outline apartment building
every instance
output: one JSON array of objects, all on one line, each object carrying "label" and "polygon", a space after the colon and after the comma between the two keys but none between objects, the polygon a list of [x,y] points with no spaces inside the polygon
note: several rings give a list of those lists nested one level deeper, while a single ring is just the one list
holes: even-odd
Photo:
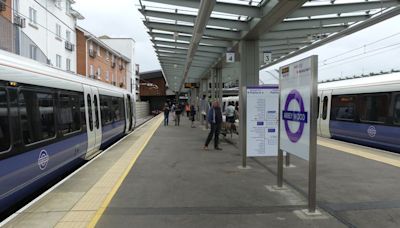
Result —
[{"label": "apartment building", "polygon": [[11,6],[12,4],[12,0],[0,0],[0,16],[1,16],[5,19],[6,19],[11,22],[12,20],[12,10]]},{"label": "apartment building", "polygon": [[77,53],[77,73],[84,76],[117,86],[121,88],[128,89],[127,80],[128,82],[128,73],[129,69],[127,68],[131,61],[130,59],[114,49],[97,37],[79,26],[76,27]]},{"label": "apartment building", "polygon": [[137,66],[138,68],[138,64],[134,64],[135,45],[135,41],[131,38],[113,38],[106,36],[101,36],[100,39],[102,41],[109,46],[123,55],[127,57],[131,60],[127,65],[127,75],[126,80],[127,90],[131,92],[135,97],[135,101],[137,97],[138,98],[139,91],[137,86],[139,81],[135,79],[140,77],[139,76],[136,71],[138,71]]}]

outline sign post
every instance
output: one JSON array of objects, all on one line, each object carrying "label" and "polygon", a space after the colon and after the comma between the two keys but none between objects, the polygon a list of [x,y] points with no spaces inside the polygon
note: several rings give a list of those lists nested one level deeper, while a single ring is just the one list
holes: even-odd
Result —
[{"label": "sign post", "polygon": [[[308,213],[316,213],[316,160],[317,106],[317,83],[318,77],[317,73],[318,61],[318,57],[314,55],[310,57],[280,68],[280,84],[281,92],[280,105],[281,103],[280,111],[281,115],[280,120],[280,140],[279,149],[299,157],[305,160],[309,161],[309,176]],[[281,159],[278,159],[278,187],[280,182],[279,179],[283,177],[283,171],[279,172],[283,165],[283,153]]]},{"label": "sign post", "polygon": [[246,88],[246,145],[247,157],[273,156],[277,156],[278,148],[279,129],[278,125],[279,121],[279,89],[278,85],[265,85],[263,86],[252,86]]}]

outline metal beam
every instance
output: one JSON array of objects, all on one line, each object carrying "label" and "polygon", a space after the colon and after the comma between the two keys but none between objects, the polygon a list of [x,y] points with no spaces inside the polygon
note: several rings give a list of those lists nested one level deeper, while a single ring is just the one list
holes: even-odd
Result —
[{"label": "metal beam", "polygon": [[346,36],[352,34],[361,30],[379,23],[390,18],[400,15],[400,6],[398,6],[394,8],[376,16],[369,19],[368,20],[350,27],[328,37],[322,40],[316,42],[291,54],[287,55],[284,57],[263,66],[259,69],[264,69],[268,67],[276,64],[293,57],[314,49],[331,42]]},{"label": "metal beam", "polygon": [[[203,37],[200,42],[201,45],[206,44],[204,45],[209,45],[221,47],[230,47],[232,46],[232,42],[224,40],[212,39],[205,38]],[[149,32],[150,36],[151,36],[154,38],[166,39],[171,40],[175,40],[175,38],[173,34],[158,33],[159,32],[152,31],[154,32]],[[191,35],[185,35],[179,34],[176,39],[177,41],[190,42],[191,40]]]},{"label": "metal beam", "polygon": [[287,18],[291,18],[306,17],[323,15],[336,14],[348,13],[353,12],[357,12],[368,11],[372,9],[378,9],[391,7],[399,5],[399,1],[395,0],[384,0],[382,1],[366,1],[353,3],[333,4],[322,5],[310,6],[306,6],[302,7],[288,16]]},{"label": "metal beam", "polygon": [[261,47],[285,45],[292,44],[301,43],[305,42],[306,43],[310,43],[310,41],[308,41],[308,37],[307,36],[303,36],[304,37],[281,38],[279,39],[271,39],[259,40],[259,46]]},{"label": "metal beam", "polygon": [[[195,23],[196,17],[195,15],[182,14],[178,13],[164,12],[152,10],[144,9],[146,10],[142,10],[142,14],[143,14],[149,17],[161,18],[166,19],[178,21]],[[211,17],[208,22],[208,25],[211,26],[225,27],[225,28],[241,30],[248,30],[249,26],[247,22],[238,20],[231,20],[227,19],[215,18]]]},{"label": "metal beam", "polygon": [[[178,47],[186,49],[189,49],[190,45],[191,44],[173,42],[167,41],[162,41],[156,40],[152,42],[156,45],[156,48],[159,48],[160,46],[161,45],[173,47]],[[204,46],[200,45],[198,49],[198,50],[202,51],[218,53],[222,53],[227,50],[225,48],[208,46]]]},{"label": "metal beam", "polygon": [[[219,12],[246,16],[253,17],[260,17],[261,13],[259,8],[258,7],[240,4],[234,4],[218,2],[219,3],[216,3],[214,7],[214,11]],[[148,1],[162,3],[170,5],[193,8],[198,9],[199,7],[199,1],[197,0],[145,0]]]},{"label": "metal beam", "polygon": [[[171,53],[163,53],[157,52],[158,56],[163,57],[179,57],[186,58],[187,54]],[[195,55],[193,59],[196,60],[200,60],[215,61],[214,59],[209,57],[199,56]]]},{"label": "metal beam", "polygon": [[[192,32],[194,27],[193,26],[183,25],[177,25],[168,23],[154,22],[143,22],[145,23],[147,27],[163,31],[180,32],[186,33],[190,33]],[[204,35],[206,36],[220,38],[235,40],[241,39],[240,38],[240,33],[235,31],[224,30],[220,29],[216,29],[206,28],[204,31]]]},{"label": "metal beam", "polygon": [[323,27],[328,25],[347,24],[351,23],[352,22],[357,22],[365,20],[371,17],[369,16],[371,15],[363,15],[359,16],[354,16],[336,17],[332,18],[314,19],[308,19],[291,21],[287,21],[282,23],[278,25],[273,28],[274,31],[280,30],[284,30],[301,29],[312,28]]},{"label": "metal beam", "polygon": [[342,25],[338,26],[334,26],[318,28],[304,29],[293,30],[279,31],[272,31],[260,37],[263,39],[276,39],[290,37],[301,37],[316,34],[328,34],[340,31],[348,27],[349,26],[345,26]]},{"label": "metal beam", "polygon": [[[187,54],[187,49],[167,48],[169,47],[158,47],[157,50],[160,53],[170,53],[183,54]],[[216,58],[220,57],[220,54],[211,52],[197,51],[196,54],[196,56],[201,56],[205,57]]]}]

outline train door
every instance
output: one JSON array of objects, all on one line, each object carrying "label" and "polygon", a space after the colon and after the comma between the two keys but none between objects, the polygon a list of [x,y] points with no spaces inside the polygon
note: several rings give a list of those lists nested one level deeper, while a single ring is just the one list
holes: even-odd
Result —
[{"label": "train door", "polygon": [[125,133],[128,133],[130,130],[131,120],[130,115],[131,117],[130,102],[130,96],[128,94],[124,94],[124,98],[125,114]]},{"label": "train door", "polygon": [[131,131],[132,129],[133,123],[133,119],[132,100],[130,95],[127,95],[127,105],[128,115],[129,113],[128,117],[129,121],[128,131]]},{"label": "train door", "polygon": [[320,94],[321,104],[320,102],[321,109],[320,107],[321,112],[320,119],[320,135],[324,137],[330,138],[331,137],[329,128],[330,114],[331,102],[332,94],[332,90],[325,90],[327,91],[322,91],[322,94]]},{"label": "train door", "polygon": [[101,142],[101,124],[99,96],[97,88],[92,88],[88,86],[84,86],[85,101],[86,111],[87,133],[88,137],[88,148],[86,156],[86,159],[89,159],[95,155],[99,150]]},{"label": "train door", "polygon": [[322,101],[321,99],[322,95],[322,91],[318,91],[318,102],[317,111],[318,109],[317,121],[318,125],[317,126],[317,135],[320,136],[321,136],[321,117]]}]

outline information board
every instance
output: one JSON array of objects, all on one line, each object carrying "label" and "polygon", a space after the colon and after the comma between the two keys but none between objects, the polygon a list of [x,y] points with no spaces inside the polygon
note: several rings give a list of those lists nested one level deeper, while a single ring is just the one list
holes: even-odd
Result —
[{"label": "information board", "polygon": [[269,86],[246,87],[246,122],[247,126],[246,137],[247,157],[270,156],[277,156],[278,148],[279,126],[278,128],[279,120],[279,87],[276,85]]},{"label": "information board", "polygon": [[316,132],[311,132],[310,127],[313,120],[311,115],[313,112],[312,101],[313,96],[317,96],[316,92],[317,80],[317,56],[312,56],[310,57],[280,68],[280,80],[281,96],[280,100],[281,104],[280,108],[281,118],[280,128],[281,132],[280,137],[280,149],[289,153],[293,154],[306,160],[309,160],[310,146],[311,139],[316,141]]}]

